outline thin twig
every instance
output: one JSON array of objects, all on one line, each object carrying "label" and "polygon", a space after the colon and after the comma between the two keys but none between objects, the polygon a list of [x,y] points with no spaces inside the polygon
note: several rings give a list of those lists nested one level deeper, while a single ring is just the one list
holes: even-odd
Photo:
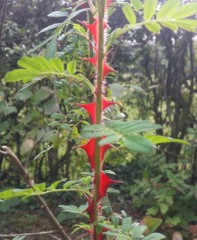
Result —
[{"label": "thin twig", "polygon": [[19,237],[26,236],[24,237],[32,236],[47,235],[58,232],[56,230],[52,230],[50,231],[46,231],[31,233],[18,233],[4,234],[0,234],[0,239],[1,237],[4,238],[8,238]]},{"label": "thin twig", "polygon": [[3,25],[6,15],[7,4],[7,0],[3,0],[2,5],[2,7],[0,13],[0,44],[2,39],[1,38],[2,33]]},{"label": "thin twig", "polygon": [[[9,147],[5,146],[2,146],[2,150],[0,150],[0,154],[1,153],[4,155],[9,157],[13,165],[15,165],[18,169],[24,179],[29,187],[31,187],[34,191],[34,181],[29,174],[27,169],[25,169],[21,162],[18,158],[12,151]],[[35,196],[36,200],[40,203],[40,205],[43,209],[47,215],[52,224],[60,234],[63,240],[71,240],[71,239],[60,224],[58,222],[54,215],[51,211],[46,202],[40,195],[36,195],[38,196]]]},{"label": "thin twig", "polygon": [[51,235],[53,233],[57,233],[57,232],[56,230],[53,230],[49,231],[45,231],[30,233],[23,233],[17,234],[19,233],[11,234],[0,234],[0,238],[12,238],[17,236],[18,237],[23,236],[27,237],[28,236],[32,236],[47,235]]},{"label": "thin twig", "polygon": [[51,234],[49,236],[53,239],[58,240],[62,240],[57,237]]}]

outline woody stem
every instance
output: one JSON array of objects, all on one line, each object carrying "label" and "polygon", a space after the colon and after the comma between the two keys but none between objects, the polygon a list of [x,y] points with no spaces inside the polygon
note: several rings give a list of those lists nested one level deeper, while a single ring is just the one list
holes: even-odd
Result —
[{"label": "woody stem", "polygon": [[[102,86],[103,68],[104,48],[104,31],[103,27],[104,19],[105,1],[103,1],[97,0],[98,18],[98,48],[97,61],[98,65],[97,74],[96,97],[96,124],[101,124],[102,112]],[[94,217],[93,236],[93,240],[98,240],[98,234],[96,231],[96,223],[98,222],[99,218],[99,209],[98,211],[99,205],[99,198],[100,178],[100,147],[98,143],[100,139],[98,138],[96,139],[95,156],[95,172],[94,191],[93,195],[94,211]]]}]

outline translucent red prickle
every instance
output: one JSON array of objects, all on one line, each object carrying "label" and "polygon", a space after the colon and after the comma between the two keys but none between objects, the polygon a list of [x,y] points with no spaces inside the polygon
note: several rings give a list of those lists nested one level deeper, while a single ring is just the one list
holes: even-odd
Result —
[{"label": "translucent red prickle", "polygon": [[[102,79],[104,80],[107,74],[110,74],[108,73],[112,72],[116,71],[105,62],[106,61],[104,58],[103,63],[103,72]],[[83,59],[89,62],[97,69],[98,66],[97,61],[97,56],[92,57],[94,58],[85,58]]]},{"label": "translucent red prickle", "polygon": [[94,42],[97,42],[98,36],[98,20],[95,20],[92,24],[88,24],[84,22],[79,22],[83,25],[89,30],[92,35]]},{"label": "translucent red prickle", "polygon": [[[110,178],[101,170],[100,173],[100,183],[99,192],[98,197],[97,195],[99,202],[105,196],[108,188],[113,184],[120,183],[120,181],[114,180]],[[88,213],[90,218],[90,222],[93,223],[95,219],[94,212],[94,200],[89,198],[87,198],[88,202],[88,206],[85,211],[86,212]],[[101,204],[99,204],[98,209],[99,214],[101,214]]]},{"label": "translucent red prickle", "polygon": [[[84,212],[87,212],[89,216],[91,224],[92,222],[93,224],[95,220],[94,211],[94,200],[89,198],[87,199],[88,203],[88,206],[85,210]],[[100,203],[99,202],[98,209],[99,215],[101,215],[101,209],[102,207]]]},{"label": "translucent red prickle", "polygon": [[[77,105],[83,108],[88,112],[93,124],[97,123],[96,122],[96,103],[94,100],[93,102],[86,104],[81,104],[77,103],[76,105]],[[116,104],[116,102],[106,100],[103,96],[102,101],[102,110],[104,110],[111,105]]]},{"label": "translucent red prickle", "polygon": [[[96,142],[95,138],[93,138],[89,140],[85,145],[79,146],[81,148],[85,150],[88,157],[89,162],[92,170],[94,170],[95,166],[94,157],[95,159],[95,154]],[[107,144],[101,147],[100,148],[100,160],[101,164],[103,162],[105,153],[111,146],[110,144]]]},{"label": "translucent red prickle", "polygon": [[108,189],[110,185],[118,183],[120,183],[120,181],[114,180],[110,178],[102,171],[100,173],[100,184],[99,193],[99,197],[100,201],[106,194],[107,190]]}]

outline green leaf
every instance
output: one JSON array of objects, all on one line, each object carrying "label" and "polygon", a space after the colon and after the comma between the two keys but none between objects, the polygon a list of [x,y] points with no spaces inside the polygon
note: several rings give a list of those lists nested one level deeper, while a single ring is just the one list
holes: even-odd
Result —
[{"label": "green leaf", "polygon": [[48,13],[48,17],[64,17],[68,16],[68,13],[67,12],[59,11],[55,11],[53,12],[49,14]]},{"label": "green leaf", "polygon": [[178,28],[178,27],[174,22],[170,21],[160,21],[160,22],[163,26],[168,28],[172,30],[172,31],[176,31]]},{"label": "green leaf", "polygon": [[91,184],[89,183],[92,181],[92,177],[90,176],[85,177],[80,179],[81,183],[83,183],[85,185]]},{"label": "green leaf", "polygon": [[161,29],[161,27],[158,23],[154,22],[148,22],[150,23],[145,23],[145,27],[150,31],[155,33],[159,33]]},{"label": "green leaf", "polygon": [[125,33],[131,30],[133,26],[129,24],[127,24],[122,28],[117,28],[111,33],[109,38],[108,38],[106,46],[106,50],[108,50],[113,42],[114,42],[114,40],[118,38]]},{"label": "green leaf", "polygon": [[74,74],[76,72],[76,68],[77,64],[76,60],[75,60],[68,62],[67,67],[67,72],[70,74]]},{"label": "green leaf", "polygon": [[26,236],[17,236],[12,239],[13,240],[21,240],[25,239]]},{"label": "green leaf", "polygon": [[109,144],[119,141],[121,137],[120,135],[114,135],[107,137],[99,141],[99,145],[102,146],[106,144]]},{"label": "green leaf", "polygon": [[197,13],[197,2],[190,2],[192,3],[188,3],[184,5],[179,8],[175,9],[177,10],[175,11],[171,14],[170,13],[170,17],[177,19],[181,19],[189,17]]},{"label": "green leaf", "polygon": [[7,106],[4,110],[4,112],[5,116],[6,116],[12,113],[17,112],[17,108],[14,106]]},{"label": "green leaf", "polygon": [[53,37],[49,43],[48,42],[47,48],[45,54],[45,56],[47,59],[54,58],[57,51],[57,38],[55,35],[54,39]]},{"label": "green leaf", "polygon": [[138,136],[132,135],[128,137],[123,137],[122,140],[124,145],[130,150],[136,152],[147,153],[152,152],[154,148],[153,147],[153,146],[150,141],[149,141],[143,137],[142,136]]},{"label": "green leaf", "polygon": [[21,91],[16,94],[16,99],[21,101],[25,101],[29,99],[30,97],[31,99],[32,93],[30,90],[26,89],[25,89]]},{"label": "green leaf", "polygon": [[53,92],[52,91],[50,88],[46,87],[42,86],[44,87],[40,87],[33,96],[32,101],[32,103],[36,105],[40,103],[41,101],[45,100],[50,97]]},{"label": "green leaf", "polygon": [[136,120],[128,122],[118,121],[114,121],[116,120],[108,122],[106,124],[107,128],[108,126],[111,130],[112,129],[119,131],[124,134],[129,134],[129,132],[136,133],[143,132],[151,130],[160,129],[161,127],[160,125],[151,123],[150,121],[144,120]]},{"label": "green leaf", "polygon": [[49,61],[52,66],[54,70],[61,73],[62,72],[64,72],[64,65],[62,61],[58,58],[52,58],[54,59],[50,59]]},{"label": "green leaf", "polygon": [[98,125],[94,124],[96,125],[88,125],[83,127],[82,132],[83,137],[88,138],[106,136],[115,134],[113,130],[107,129],[106,127],[102,129],[101,126],[102,125]]},{"label": "green leaf", "polygon": [[179,224],[181,221],[180,217],[176,216],[172,217],[167,217],[165,221],[166,224],[171,224],[175,226]]},{"label": "green leaf", "polygon": [[40,57],[33,58],[25,56],[23,57],[17,62],[18,66],[20,66],[20,67],[35,71],[40,71],[46,69],[44,68],[43,67],[40,61],[39,62]]},{"label": "green leaf", "polygon": [[157,0],[145,0],[144,3],[144,17],[145,21],[150,20],[153,16],[155,13],[156,8],[157,4]]},{"label": "green leaf", "polygon": [[150,233],[155,232],[157,228],[161,225],[162,221],[162,220],[161,218],[157,218],[150,216],[145,216],[143,220],[144,224],[147,226]]},{"label": "green leaf", "polygon": [[122,223],[122,231],[126,232],[130,230],[132,222],[132,221],[131,217],[125,217],[127,218],[123,218]]},{"label": "green leaf", "polygon": [[165,239],[165,236],[159,233],[153,233],[143,238],[143,240],[158,240]]},{"label": "green leaf", "polygon": [[67,182],[63,185],[64,190],[65,189],[66,189],[73,185],[77,184],[78,182],[79,184],[79,180],[71,180]]},{"label": "green leaf", "polygon": [[37,77],[37,72],[30,70],[18,69],[7,73],[5,76],[5,81],[8,82],[16,82],[22,80],[25,82],[27,82]]},{"label": "green leaf", "polygon": [[28,52],[27,54],[29,54],[39,49],[45,45],[53,38],[58,35],[55,35],[57,34],[53,35],[48,38],[44,41]]},{"label": "green leaf", "polygon": [[3,200],[7,200],[12,198],[26,196],[31,194],[32,192],[33,194],[33,189],[12,189],[8,190],[0,192],[0,199]]},{"label": "green leaf", "polygon": [[51,117],[57,120],[63,120],[65,117],[65,115],[60,113],[53,113]]},{"label": "green leaf", "polygon": [[125,234],[114,232],[108,231],[103,233],[106,235],[112,236],[116,237],[117,240],[130,240],[131,239],[130,236],[129,236]]},{"label": "green leaf", "polygon": [[175,139],[170,137],[167,137],[159,135],[153,135],[147,134],[143,136],[146,138],[154,144],[157,145],[155,144],[169,143],[173,143],[171,142],[185,144],[190,144],[187,141],[179,139]]},{"label": "green leaf", "polygon": [[131,150],[133,151],[142,152],[149,152],[153,150],[153,144],[148,140],[142,136],[134,135],[137,133],[156,129],[161,128],[161,126],[156,124],[153,124],[148,121],[143,121],[139,120],[139,121],[124,122],[118,121],[111,121],[107,123],[105,127],[101,125],[89,125],[84,127],[82,131],[82,135],[87,138],[98,137],[106,136],[105,137],[105,138],[100,141],[99,144],[102,145],[109,143],[112,143],[121,139],[126,147]]},{"label": "green leaf", "polygon": [[41,66],[42,64],[42,70],[45,71],[50,71],[48,72],[53,71],[53,68],[48,60],[44,57],[37,57],[37,61],[38,61]]},{"label": "green leaf", "polygon": [[142,237],[144,232],[146,231],[147,227],[147,226],[140,224],[133,223],[132,225],[132,229],[130,231],[131,236],[135,239],[140,239]]},{"label": "green leaf", "polygon": [[167,0],[162,6],[157,14],[157,20],[161,18],[169,17],[178,7],[180,4],[180,0]]},{"label": "green leaf", "polygon": [[120,194],[120,191],[116,189],[108,187],[110,188],[107,189],[107,193],[114,194]]},{"label": "green leaf", "polygon": [[130,1],[133,5],[134,7],[137,11],[141,9],[142,9],[143,5],[141,1],[139,0],[130,0]]},{"label": "green leaf", "polygon": [[44,192],[44,191],[46,188],[46,183],[41,183],[39,184],[35,184],[33,187],[33,189],[37,192]]},{"label": "green leaf", "polygon": [[188,31],[190,31],[195,32],[197,27],[197,20],[185,19],[183,20],[179,19],[181,20],[176,20],[174,21],[177,26]]},{"label": "green leaf", "polygon": [[56,23],[51,25],[50,25],[41,30],[38,34],[45,32],[49,30],[51,30],[60,26],[61,25],[63,24],[61,23]]},{"label": "green leaf", "polygon": [[131,7],[129,4],[125,4],[123,8],[122,9],[125,16],[128,21],[131,25],[135,25],[136,21],[136,16]]},{"label": "green leaf", "polygon": [[47,76],[53,75],[57,75],[58,77],[59,73],[61,73],[61,77],[64,72],[64,66],[60,59],[56,58],[51,59],[47,60],[47,59],[41,56],[37,57],[35,57],[29,58],[31,57],[25,57],[21,58],[18,62],[18,65],[24,69],[17,69],[7,73],[5,76],[5,81],[10,82],[15,82],[21,80],[25,82],[27,82],[35,78],[43,78]]},{"label": "green leaf", "polygon": [[[73,12],[69,14],[69,15],[64,22],[59,24],[59,26],[55,27],[52,28],[56,28],[55,32],[57,33],[55,34],[60,34],[63,30],[65,27],[66,26],[70,23],[73,18],[77,17],[77,15],[82,14],[80,13],[85,12],[89,10],[89,8],[85,8],[77,10],[75,9],[77,8],[73,8],[74,10]],[[47,29],[48,27],[44,29],[40,32],[45,31],[46,31],[46,29],[48,30],[50,29]]]},{"label": "green leaf", "polygon": [[56,189],[59,184],[64,181],[66,180],[64,179],[56,181],[49,186],[49,189],[53,189],[52,190]]},{"label": "green leaf", "polygon": [[110,170],[104,170],[105,173],[108,174],[116,175],[116,173]]},{"label": "green leaf", "polygon": [[82,212],[79,208],[73,205],[66,206],[64,205],[59,205],[59,207],[61,207],[64,212],[67,212],[77,214],[81,214]]},{"label": "green leaf", "polygon": [[79,207],[80,212],[82,212],[82,213],[87,209],[88,205],[88,203],[85,204],[80,206]]},{"label": "green leaf", "polygon": [[90,9],[88,8],[85,8],[77,10],[75,8],[75,12],[74,10],[70,15],[69,13],[69,16],[64,23],[65,25],[65,22],[69,22],[74,18],[83,12],[86,12]]},{"label": "green leaf", "polygon": [[165,203],[160,203],[159,206],[161,213],[164,214],[168,211],[169,207],[169,205]]},{"label": "green leaf", "polygon": [[66,130],[70,132],[72,129],[71,129],[69,124],[62,123],[61,125],[60,123],[60,127],[64,130]]},{"label": "green leaf", "polygon": [[147,214],[153,215],[153,216],[157,214],[159,211],[158,207],[156,206],[154,206],[147,209]]},{"label": "green leaf", "polygon": [[74,23],[73,25],[73,29],[74,29],[78,32],[84,35],[86,34],[86,29],[85,31],[84,26],[83,28],[80,24]]},{"label": "green leaf", "polygon": [[[117,227],[118,227],[120,220],[118,216],[114,215],[112,215],[111,218],[111,220],[114,226]],[[114,211],[110,212],[113,213],[113,212]]]}]

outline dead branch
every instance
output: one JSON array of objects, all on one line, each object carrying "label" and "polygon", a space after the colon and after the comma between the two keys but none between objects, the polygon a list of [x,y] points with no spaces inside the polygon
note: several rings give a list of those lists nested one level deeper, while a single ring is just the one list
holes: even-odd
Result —
[{"label": "dead branch", "polygon": [[[31,187],[34,191],[34,181],[29,174],[27,169],[25,169],[21,162],[18,158],[9,147],[5,146],[2,146],[0,152],[1,153],[5,156],[8,156],[10,159],[12,163],[19,171],[21,175],[24,179],[29,187]],[[60,224],[58,222],[54,215],[48,206],[46,202],[41,196],[38,195],[34,197],[36,198],[36,199],[47,215],[50,221],[57,231],[58,232],[59,232],[63,240],[71,240],[71,239]]]}]

